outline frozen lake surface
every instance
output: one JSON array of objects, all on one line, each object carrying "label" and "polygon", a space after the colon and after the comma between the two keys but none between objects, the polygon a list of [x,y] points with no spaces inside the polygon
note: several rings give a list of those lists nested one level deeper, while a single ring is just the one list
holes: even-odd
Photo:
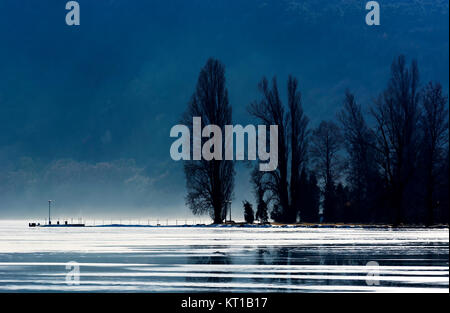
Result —
[{"label": "frozen lake surface", "polygon": [[[449,292],[449,229],[360,229],[303,228],[179,227],[95,227],[73,228],[29,228],[26,222],[14,222],[0,221],[0,292],[49,292],[72,291],[132,292],[351,292]],[[66,280],[68,273],[75,274],[73,267],[66,269],[66,263],[77,262],[79,269],[79,285],[69,285]]]}]

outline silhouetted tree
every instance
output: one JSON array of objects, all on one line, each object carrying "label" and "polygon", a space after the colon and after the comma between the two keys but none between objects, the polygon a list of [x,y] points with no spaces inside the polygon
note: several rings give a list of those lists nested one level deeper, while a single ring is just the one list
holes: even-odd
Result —
[{"label": "silhouetted tree", "polygon": [[355,214],[352,207],[350,203],[350,199],[348,187],[344,186],[341,182],[336,186],[335,193],[336,203],[335,205],[336,209],[334,218],[336,222],[342,222],[344,223],[353,222]]},{"label": "silhouetted tree", "polygon": [[450,161],[449,154],[449,150],[447,146],[446,156],[445,156],[443,164],[438,167],[440,168],[439,173],[442,179],[440,184],[437,184],[436,197],[438,201],[436,209],[437,220],[441,223],[449,224],[449,188],[450,190],[449,181],[449,175],[450,177],[449,166]]},{"label": "silhouetted tree", "polygon": [[266,202],[264,200],[260,202],[259,202],[257,206],[257,209],[255,218],[261,223],[267,223],[269,218],[268,215],[268,210]]},{"label": "silhouetted tree", "polygon": [[386,90],[379,97],[371,111],[376,123],[375,135],[378,153],[380,157],[378,161],[389,193],[390,205],[394,212],[394,224],[398,225],[404,221],[404,201],[406,197],[406,190],[414,174],[417,158],[419,140],[418,123],[420,114],[418,105],[419,101],[419,76],[417,62],[414,60],[408,69],[404,56],[398,56],[391,65],[391,76]]},{"label": "silhouetted tree", "polygon": [[[216,224],[223,222],[226,214],[226,205],[231,199],[233,194],[234,180],[234,166],[233,161],[221,160],[199,160],[185,161],[184,166],[188,192],[186,199],[186,203],[194,214],[202,214],[209,213]],[[195,92],[192,97],[187,110],[184,115],[184,123],[190,127],[192,134],[192,117],[201,117],[203,123],[208,125],[213,124],[218,126],[223,130],[225,125],[231,124],[232,120],[232,111],[228,99],[228,92],[225,85],[225,70],[223,65],[217,60],[210,58],[200,72]],[[226,141],[223,136],[222,145]]]},{"label": "silhouetted tree", "polygon": [[282,212],[280,207],[278,203],[274,203],[271,211],[270,214],[271,219],[275,221],[281,221],[282,219]]},{"label": "silhouetted tree", "polygon": [[375,155],[377,151],[374,149],[375,139],[373,132],[367,125],[362,112],[361,106],[356,103],[354,95],[347,90],[345,96],[343,109],[338,113],[338,117],[341,124],[345,146],[349,158],[347,172],[347,181],[351,190],[351,195],[349,201],[354,211],[350,219],[354,222],[369,221],[369,216],[374,215],[370,211],[375,209],[373,205],[377,196],[378,173]]},{"label": "silhouetted tree", "polygon": [[[423,107],[423,111],[420,120],[420,126],[422,131],[421,160],[424,167],[425,183],[425,203],[427,211],[426,220],[427,225],[433,224],[434,220],[434,212],[437,206],[438,200],[435,194],[436,188],[436,184],[444,179],[439,170],[441,169],[446,156],[445,151],[448,150],[448,120],[447,97],[442,94],[442,86],[438,83],[434,83],[430,82],[423,90],[423,99],[422,103]],[[444,173],[446,176],[448,173]]]},{"label": "silhouetted tree", "polygon": [[287,124],[285,112],[280,97],[275,77],[272,81],[271,87],[267,79],[263,78],[259,85],[259,89],[263,96],[262,100],[258,102],[253,102],[248,108],[250,113],[261,121],[268,129],[270,125],[278,125],[278,166],[276,170],[265,173],[263,178],[267,181],[268,186],[267,190],[272,193],[271,198],[279,207],[280,212],[274,215],[280,220],[284,220],[284,213],[289,210],[288,172],[288,151]]},{"label": "silhouetted tree", "polygon": [[[257,218],[271,205],[271,218],[280,222],[295,222],[298,216],[302,222],[318,222],[320,205],[326,222],[393,222],[394,224],[424,222],[428,225],[438,222],[448,223],[449,189],[448,99],[439,83],[430,83],[421,89],[419,85],[419,69],[414,59],[409,66],[402,55],[394,59],[391,68],[391,74],[386,88],[375,101],[370,111],[374,121],[373,129],[369,127],[360,105],[350,91],[346,91],[343,108],[338,114],[341,128],[331,121],[323,121],[310,135],[308,129],[308,118],[303,114],[297,80],[289,76],[287,92],[288,102],[286,112],[281,100],[275,78],[270,86],[265,78],[259,85],[263,97],[261,101],[252,103],[248,111],[266,125],[278,125],[279,159],[277,171],[267,173],[252,172],[252,180],[258,205]],[[346,151],[344,160],[340,152],[344,146]],[[313,168],[308,167],[308,161],[312,161]]]},{"label": "silhouetted tree", "polygon": [[268,209],[266,200],[264,198],[266,190],[265,184],[262,179],[265,172],[260,172],[258,166],[254,168],[251,174],[251,181],[253,188],[257,204],[257,209],[255,217],[257,221],[258,219],[261,223],[265,223],[269,220],[268,213]]},{"label": "silhouetted tree", "polygon": [[335,219],[336,201],[335,192],[335,184],[341,172],[343,161],[339,154],[342,144],[342,137],[340,128],[333,121],[322,121],[318,127],[312,132],[311,149],[311,157],[316,170],[318,172],[323,183],[323,214],[326,222],[333,222]]},{"label": "silhouetted tree", "polygon": [[285,215],[286,221],[295,222],[295,221],[300,209],[300,204],[302,200],[301,185],[300,181],[301,169],[305,165],[307,156],[307,140],[309,132],[307,128],[309,120],[305,115],[301,103],[301,95],[299,91],[297,91],[298,85],[298,80],[289,75],[288,84],[288,98],[290,137],[291,161],[290,168],[291,172],[290,177],[290,198],[291,200],[288,212]]},{"label": "silhouetted tree", "polygon": [[317,184],[316,176],[312,173],[308,174],[305,168],[303,168],[300,177],[300,209],[299,213],[301,222],[314,223],[319,222],[320,196],[320,190]]},{"label": "silhouetted tree", "polygon": [[252,224],[254,221],[254,214],[253,207],[251,203],[247,201],[243,201],[244,211],[244,218],[246,222],[247,223]]},{"label": "silhouetted tree", "polygon": [[300,175],[298,185],[299,185],[298,189],[299,207],[298,214],[301,222],[305,222],[306,221],[306,217],[309,209],[308,204],[308,191],[309,193],[308,186],[308,175],[306,171],[305,167],[303,167]]},{"label": "silhouetted tree", "polygon": [[270,200],[277,205],[277,209],[273,215],[277,221],[289,223],[295,222],[298,214],[299,206],[299,199],[298,195],[300,170],[306,159],[307,139],[308,133],[307,129],[308,119],[304,114],[301,104],[301,95],[298,89],[298,81],[289,75],[288,84],[288,105],[289,111],[286,113],[279,95],[276,79],[274,78],[270,87],[266,77],[259,83],[259,88],[263,96],[262,100],[252,103],[249,107],[249,112],[267,126],[272,125],[278,125],[278,166],[277,170],[265,173],[263,178],[267,187],[265,192],[271,193]]},{"label": "silhouetted tree", "polygon": [[320,199],[321,193],[320,189],[318,185],[318,181],[315,174],[314,173],[310,173],[308,181],[308,196],[307,198],[308,202],[309,213],[310,211],[309,217],[308,217],[311,222],[319,222]]}]

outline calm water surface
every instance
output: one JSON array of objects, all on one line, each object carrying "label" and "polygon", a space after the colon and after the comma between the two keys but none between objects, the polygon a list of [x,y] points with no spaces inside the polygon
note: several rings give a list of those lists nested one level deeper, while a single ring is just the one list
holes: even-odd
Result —
[{"label": "calm water surface", "polygon": [[[343,229],[316,228],[164,227],[95,227],[73,228],[28,228],[27,223],[1,221],[0,226],[0,292],[48,292],[71,291],[132,292],[213,292],[228,291],[263,292],[409,292],[449,292],[449,229],[363,229],[359,228]],[[75,262],[79,267],[79,285],[69,285],[66,279],[76,272],[72,266],[66,269],[67,262]]]}]

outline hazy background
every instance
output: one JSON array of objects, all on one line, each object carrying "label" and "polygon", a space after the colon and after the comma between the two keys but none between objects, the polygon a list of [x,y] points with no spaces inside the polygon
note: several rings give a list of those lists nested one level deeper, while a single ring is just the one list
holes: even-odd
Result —
[{"label": "hazy background", "polygon": [[[440,81],[448,94],[449,76],[449,1],[381,1],[381,27],[368,27],[365,23],[365,1],[342,0],[338,1],[186,0],[166,1],[80,0],[82,26],[70,27],[65,24],[65,1],[0,0],[0,218],[45,217],[48,199],[55,199],[55,214],[70,216],[181,218],[191,216],[184,204],[185,188],[182,164],[171,160],[169,131],[178,121],[194,89],[199,71],[210,56],[220,59],[225,65],[234,123],[251,123],[245,107],[259,96],[257,85],[262,76],[277,76],[282,91],[289,73],[298,76],[305,110],[313,126],[322,119],[334,118],[341,105],[345,89],[350,88],[366,108],[386,84],[392,59],[402,52],[409,59],[417,57],[423,83],[431,79]],[[238,164],[233,211],[241,216],[243,198],[253,201],[247,168]]]}]

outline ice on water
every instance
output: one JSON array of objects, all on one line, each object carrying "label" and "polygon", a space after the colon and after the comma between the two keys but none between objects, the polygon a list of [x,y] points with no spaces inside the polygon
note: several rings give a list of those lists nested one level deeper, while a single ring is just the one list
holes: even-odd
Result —
[{"label": "ice on water", "polygon": [[[95,227],[73,228],[28,228],[26,221],[1,221],[0,226],[0,292],[36,291],[43,292],[74,291],[154,292],[229,291],[268,292],[326,292],[333,291],[348,292],[352,291],[383,292],[448,292],[449,282],[449,229],[371,229],[355,228],[341,229],[319,228],[251,228],[229,227],[224,228],[202,227]],[[72,285],[67,283],[68,270],[65,264],[72,261],[79,265],[79,284]]]}]

